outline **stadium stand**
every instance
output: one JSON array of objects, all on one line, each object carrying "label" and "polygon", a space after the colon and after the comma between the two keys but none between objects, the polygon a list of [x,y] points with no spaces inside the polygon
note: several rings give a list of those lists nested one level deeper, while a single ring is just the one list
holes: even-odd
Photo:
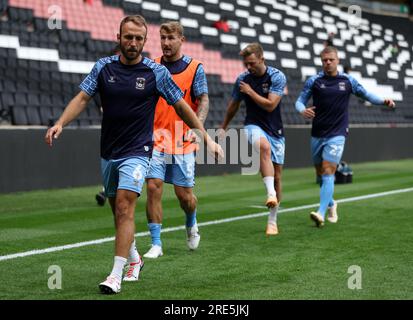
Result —
[{"label": "stadium stand", "polygon": [[[185,53],[203,61],[209,82],[211,107],[206,126],[215,127],[220,124],[232,89],[232,83],[244,69],[238,57],[239,50],[247,43],[258,41],[263,45],[268,64],[282,69],[287,74],[289,94],[283,99],[282,114],[285,123],[291,125],[306,124],[294,109],[294,103],[306,78],[321,69],[321,62],[318,56],[330,31],[336,33],[332,43],[339,49],[342,65],[350,65],[352,74],[368,89],[394,99],[399,107],[393,112],[388,112],[385,108],[367,107],[356,98],[351,98],[350,119],[352,124],[413,124],[413,93],[408,91],[413,85],[413,64],[412,55],[413,35],[410,31],[413,24],[407,19],[377,16],[365,13],[358,26],[351,28],[348,22],[350,17],[347,11],[321,1],[267,0],[166,0],[161,3],[141,0],[95,0],[92,5],[85,5],[83,0],[8,0],[6,14],[0,19],[0,120],[17,125],[49,125],[55,120],[69,100],[78,90],[78,85],[83,77],[88,73],[97,59],[109,55],[113,49],[120,20],[126,14],[143,14],[149,23],[148,40],[144,54],[153,58],[161,54],[158,32],[159,24],[170,19],[179,19],[184,26],[188,41],[184,46]],[[100,123],[99,102],[95,101],[75,124],[81,126],[96,125]],[[219,17],[225,14],[231,27],[231,33],[222,33],[211,26]],[[50,15],[63,25],[61,29],[49,29],[48,24]],[[242,124],[243,112],[239,112],[234,120],[235,125]],[[398,52],[392,52],[391,47],[397,44]],[[60,6],[60,11],[54,6]]]}]

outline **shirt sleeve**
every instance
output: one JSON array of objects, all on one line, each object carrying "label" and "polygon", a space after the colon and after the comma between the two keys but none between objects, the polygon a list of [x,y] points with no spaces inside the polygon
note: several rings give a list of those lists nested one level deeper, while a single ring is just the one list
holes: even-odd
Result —
[{"label": "shirt sleeve", "polygon": [[240,75],[237,79],[233,87],[232,96],[233,100],[236,101],[241,101],[243,99],[243,95],[240,91],[240,83],[243,79],[244,78],[243,75]]},{"label": "shirt sleeve", "polygon": [[196,72],[192,86],[193,86],[193,90],[195,97],[198,97],[204,94],[208,94],[208,89],[207,80],[204,69],[202,64],[199,64],[199,65]]},{"label": "shirt sleeve", "polygon": [[98,90],[98,77],[101,70],[102,70],[106,63],[103,59],[99,59],[101,60],[97,61],[89,74],[82,82],[79,86],[80,89],[90,96],[94,96]]},{"label": "shirt sleeve", "polygon": [[367,91],[356,79],[349,75],[348,77],[352,86],[352,91],[356,96],[368,101],[375,105],[383,105],[385,100],[376,95],[372,93]]},{"label": "shirt sleeve", "polygon": [[315,77],[311,77],[305,82],[304,87],[299,96],[296,102],[295,106],[296,110],[300,113],[306,109],[306,106],[308,102],[312,95],[312,89],[315,79]]},{"label": "shirt sleeve", "polygon": [[286,85],[286,79],[285,75],[281,72],[275,72],[271,77],[271,85],[269,89],[270,94],[271,93],[275,93],[277,95],[282,97],[284,94],[284,89]]},{"label": "shirt sleeve", "polygon": [[169,105],[173,105],[180,100],[183,96],[183,92],[173,80],[171,75],[167,68],[158,64],[158,67],[154,70],[156,79],[156,86],[158,91],[162,97],[166,100]]}]

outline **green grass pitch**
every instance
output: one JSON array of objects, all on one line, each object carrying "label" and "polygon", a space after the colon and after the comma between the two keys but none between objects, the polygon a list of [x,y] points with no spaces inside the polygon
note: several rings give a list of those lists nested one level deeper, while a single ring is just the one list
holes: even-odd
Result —
[{"label": "green grass pitch", "polygon": [[[0,261],[0,299],[141,299],[271,299],[413,299],[413,191],[402,193],[338,204],[339,222],[335,225],[327,223],[323,229],[315,228],[309,218],[310,209],[281,213],[278,218],[280,235],[268,239],[265,235],[266,216],[200,227],[202,237],[199,249],[191,253],[186,247],[185,232],[180,230],[163,234],[164,256],[155,260],[146,259],[139,283],[123,283],[121,293],[112,297],[99,294],[98,285],[112,268],[114,241],[78,248]],[[0,195],[0,256],[114,236],[113,218],[109,206],[97,207],[94,197],[100,186]],[[228,175],[216,177],[198,177],[195,189],[198,199],[198,222],[217,220],[266,211],[252,206],[262,205],[265,199],[264,187],[259,176]],[[342,199],[413,187],[413,159],[352,165],[354,173],[353,184],[335,185],[335,199]],[[314,170],[310,168],[285,170],[283,176],[284,197],[281,206],[285,209],[311,204],[318,202],[319,188],[315,183]],[[164,196],[164,228],[183,225],[184,217],[171,187],[167,185]],[[56,264],[62,269],[62,289],[48,289],[48,267]],[[146,194],[144,192],[136,208],[136,232],[147,231],[145,211]],[[361,267],[361,289],[352,290],[348,288],[348,268],[354,265]],[[138,249],[142,255],[150,246],[149,236],[137,237]]]}]

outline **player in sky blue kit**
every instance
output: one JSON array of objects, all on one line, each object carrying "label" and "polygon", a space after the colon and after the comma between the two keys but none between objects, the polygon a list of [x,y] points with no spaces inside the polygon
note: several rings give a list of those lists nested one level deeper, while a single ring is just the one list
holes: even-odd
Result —
[{"label": "player in sky blue kit", "polygon": [[285,142],[280,109],[280,104],[286,84],[286,77],[281,71],[265,64],[262,45],[255,43],[251,43],[240,52],[247,71],[243,73],[237,78],[222,126],[222,130],[226,130],[230,122],[237,112],[243,99],[246,105],[245,132],[248,140],[260,153],[260,170],[267,193],[266,205],[270,210],[266,231],[267,236],[279,234],[277,223],[277,212],[281,201],[282,191],[281,180],[282,166],[284,162]]},{"label": "player in sky blue kit", "polygon": [[[312,119],[311,141],[312,157],[317,175],[321,175],[320,204],[317,212],[311,212],[310,216],[318,228],[323,226],[327,209],[329,210],[328,219],[331,223],[336,223],[338,219],[337,210],[337,202],[333,200],[335,171],[337,166],[341,159],[343,152],[349,124],[348,108],[350,95],[353,94],[376,105],[385,105],[391,108],[396,107],[392,99],[383,99],[366,91],[358,81],[348,74],[338,72],[337,67],[339,62],[337,49],[333,47],[326,47],[321,53],[323,71],[309,78],[306,82],[303,90],[297,100],[295,107],[305,119]],[[305,108],[311,96],[313,97],[313,106]]]},{"label": "player in sky blue kit", "polygon": [[168,70],[164,67],[141,55],[147,36],[147,26],[143,16],[126,16],[121,23],[118,38],[122,54],[100,59],[95,65],[90,73],[81,84],[79,94],[72,99],[55,125],[48,130],[45,137],[46,143],[51,146],[53,138],[57,139],[62,132],[62,128],[77,117],[86,107],[93,95],[99,93],[102,102],[103,114],[101,134],[101,167],[105,191],[114,215],[116,232],[114,265],[111,274],[98,286],[103,294],[120,293],[123,269],[129,261],[123,281],[136,281],[143,266],[142,260],[136,248],[134,236],[135,230],[134,212],[137,198],[141,192],[148,169],[153,147],[153,126],[156,103],[161,95],[190,127],[198,129],[211,152],[222,157],[224,152],[207,134],[202,124],[188,105],[183,99],[183,93],[173,80]]}]

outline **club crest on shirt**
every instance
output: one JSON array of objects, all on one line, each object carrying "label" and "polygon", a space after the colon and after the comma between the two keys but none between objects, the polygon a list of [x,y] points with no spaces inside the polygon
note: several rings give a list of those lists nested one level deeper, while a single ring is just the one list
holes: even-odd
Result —
[{"label": "club crest on shirt", "polygon": [[136,89],[141,90],[145,89],[145,85],[146,79],[144,78],[138,77],[136,80]]},{"label": "club crest on shirt", "polygon": [[116,80],[115,76],[109,76],[109,78],[108,82],[111,83],[115,83],[116,81]]},{"label": "club crest on shirt", "polygon": [[339,90],[344,91],[346,90],[346,87],[345,82],[340,82],[338,83],[339,87]]},{"label": "club crest on shirt", "polygon": [[324,83],[322,83],[320,87],[321,89],[325,89],[326,87]]},{"label": "club crest on shirt", "polygon": [[269,92],[269,84],[267,83],[263,83],[262,86],[262,91],[264,94]]}]

